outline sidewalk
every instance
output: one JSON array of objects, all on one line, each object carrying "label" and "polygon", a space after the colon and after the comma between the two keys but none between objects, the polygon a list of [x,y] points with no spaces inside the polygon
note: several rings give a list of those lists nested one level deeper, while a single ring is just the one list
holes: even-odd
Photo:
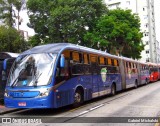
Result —
[{"label": "sidewalk", "polygon": [[0,100],[0,115],[7,114],[5,113],[13,112],[17,110],[16,108],[6,108],[4,105],[2,100]]}]

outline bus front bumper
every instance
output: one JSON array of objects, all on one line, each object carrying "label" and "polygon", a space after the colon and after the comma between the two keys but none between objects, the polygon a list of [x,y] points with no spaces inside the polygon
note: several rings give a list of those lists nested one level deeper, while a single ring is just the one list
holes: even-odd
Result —
[{"label": "bus front bumper", "polygon": [[16,98],[18,99],[14,98],[15,99],[11,98],[6,98],[5,96],[4,100],[5,106],[9,108],[53,108],[53,103],[51,101],[53,100],[49,100],[49,99],[48,97],[42,98]]}]

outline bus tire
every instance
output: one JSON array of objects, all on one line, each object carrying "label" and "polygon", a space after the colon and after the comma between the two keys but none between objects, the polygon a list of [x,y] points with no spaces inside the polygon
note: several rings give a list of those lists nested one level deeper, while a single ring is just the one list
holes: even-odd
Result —
[{"label": "bus tire", "polygon": [[149,83],[147,77],[145,83],[147,85]]},{"label": "bus tire", "polygon": [[78,90],[75,91],[74,100],[74,102],[73,106],[75,107],[79,107],[83,102],[83,95],[82,91],[78,89]]},{"label": "bus tire", "polygon": [[137,88],[138,86],[138,82],[139,81],[135,80],[135,84],[134,88]]},{"label": "bus tire", "polygon": [[111,94],[112,96],[116,94],[116,89],[115,84],[112,84],[111,90]]}]

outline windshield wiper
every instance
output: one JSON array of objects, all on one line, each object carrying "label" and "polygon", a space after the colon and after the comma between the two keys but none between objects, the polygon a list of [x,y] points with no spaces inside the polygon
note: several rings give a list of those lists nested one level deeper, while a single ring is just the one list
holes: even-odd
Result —
[{"label": "windshield wiper", "polygon": [[37,78],[35,75],[35,78],[33,82],[35,84],[32,86],[37,87],[38,80],[42,74],[41,72]]},{"label": "windshield wiper", "polygon": [[18,80],[19,76],[14,80],[14,81],[11,86],[13,88],[16,83],[14,83]]}]

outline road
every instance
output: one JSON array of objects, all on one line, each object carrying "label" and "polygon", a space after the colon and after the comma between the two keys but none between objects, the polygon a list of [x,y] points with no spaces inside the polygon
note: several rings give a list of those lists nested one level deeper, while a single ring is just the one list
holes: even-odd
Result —
[{"label": "road", "polygon": [[[54,125],[59,125],[61,124],[56,122],[62,122],[61,125],[65,125],[70,126],[71,124],[69,123],[74,123],[77,125],[97,126],[98,121],[98,125],[111,126],[129,126],[127,125],[136,126],[152,126],[159,125],[155,122],[151,123],[143,123],[140,121],[142,123],[131,123],[131,121],[136,121],[131,119],[136,119],[140,117],[159,117],[160,115],[160,82],[157,82],[146,85],[142,86],[136,89],[132,89],[124,92],[121,92],[114,96],[110,97],[111,96],[106,96],[101,98],[95,99],[85,103],[80,107],[78,108],[74,108],[71,106],[69,106],[57,109],[46,109],[22,110],[17,112],[5,114],[4,116],[6,117],[13,116],[17,117],[28,116],[43,117],[43,120],[46,120],[47,123],[46,126],[51,125],[55,122]],[[41,126],[45,125],[43,124],[37,124],[35,125]],[[101,118],[103,117],[115,117],[113,118]],[[128,120],[128,123],[126,123],[126,120]],[[116,122],[122,122],[120,123],[114,123]],[[120,118],[115,118],[117,117],[122,117]]]}]

